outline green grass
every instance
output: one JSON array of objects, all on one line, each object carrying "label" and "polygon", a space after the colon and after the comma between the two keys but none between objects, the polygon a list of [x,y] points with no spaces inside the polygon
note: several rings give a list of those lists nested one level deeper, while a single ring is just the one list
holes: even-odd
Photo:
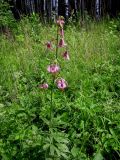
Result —
[{"label": "green grass", "polygon": [[[70,160],[118,160],[120,155],[119,150],[120,152],[120,124],[119,120],[120,114],[120,39],[119,34],[116,29],[116,24],[114,21],[110,22],[101,22],[97,23],[91,22],[89,28],[69,25],[65,27],[65,39],[68,45],[70,56],[70,61],[68,62],[63,61],[60,54],[64,49],[59,49],[59,61],[62,67],[61,74],[68,82],[68,88],[65,92],[61,92],[55,89],[53,104],[54,103],[54,134],[49,136],[50,93],[49,89],[43,93],[37,86],[44,80],[50,83],[50,75],[48,74],[46,69],[50,58],[54,59],[54,51],[52,52],[46,53],[44,44],[46,41],[56,37],[56,29],[55,25],[47,25],[45,26],[35,21],[30,22],[26,19],[18,23],[10,35],[1,35],[0,38],[0,118],[0,158],[4,160],[24,160],[31,159],[50,160],[50,153],[53,153],[54,160],[61,160],[65,159]],[[54,146],[50,146],[50,139],[53,135],[54,138]]]}]

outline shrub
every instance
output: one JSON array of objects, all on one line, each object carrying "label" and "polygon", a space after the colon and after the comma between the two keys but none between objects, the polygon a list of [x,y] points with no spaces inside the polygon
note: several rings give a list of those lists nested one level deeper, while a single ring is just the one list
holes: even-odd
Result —
[{"label": "shrub", "polygon": [[12,12],[10,8],[10,7],[9,3],[3,0],[1,0],[0,5],[0,30],[4,32],[5,31],[7,31],[7,29],[13,27],[14,25],[15,20],[14,20]]}]

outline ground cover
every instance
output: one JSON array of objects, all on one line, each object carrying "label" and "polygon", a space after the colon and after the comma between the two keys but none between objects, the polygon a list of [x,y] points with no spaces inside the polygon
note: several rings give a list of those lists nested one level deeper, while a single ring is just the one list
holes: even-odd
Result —
[{"label": "ground cover", "polygon": [[[61,56],[63,49],[60,49],[58,54],[62,68],[61,73],[68,82],[68,88],[64,91],[59,91],[56,87],[53,101],[54,123],[54,128],[52,136],[49,133],[50,97],[50,89],[44,91],[39,88],[39,85],[44,81],[50,82],[50,76],[47,71],[47,67],[49,63],[49,59],[53,57],[53,51],[46,52],[46,48],[45,44],[47,40],[53,39],[56,35],[56,25],[46,25],[46,26],[31,18],[30,20],[25,19],[18,23],[14,28],[0,36],[0,121],[0,156],[2,160],[38,159],[42,160],[46,159],[64,160],[62,159],[73,160],[103,160],[118,160],[120,155],[120,144],[119,140],[120,130],[120,123],[119,119],[120,115],[120,39],[116,22],[112,21],[106,22],[104,21],[97,23],[92,22],[88,25],[83,26],[70,24],[65,26],[65,40],[69,47],[70,60],[68,61],[63,60]],[[54,140],[54,144],[51,144],[51,136]]]}]

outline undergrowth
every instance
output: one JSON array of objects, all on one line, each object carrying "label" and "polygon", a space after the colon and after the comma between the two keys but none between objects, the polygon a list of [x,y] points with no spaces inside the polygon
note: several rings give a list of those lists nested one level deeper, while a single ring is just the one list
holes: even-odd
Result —
[{"label": "undergrowth", "polygon": [[[65,159],[70,160],[118,160],[120,155],[119,150],[120,152],[120,123],[119,119],[120,115],[120,38],[117,29],[117,24],[113,21],[96,23],[92,22],[87,29],[84,25],[82,28],[78,25],[76,26],[67,24],[65,28],[65,34],[66,40],[69,46],[70,60],[69,62],[62,61],[61,65],[63,69],[62,72],[69,85],[66,91],[60,92],[56,90],[56,94],[54,96],[54,110],[55,116],[53,120],[55,127],[53,135],[55,142],[55,146],[51,147],[51,150],[47,150],[48,146],[50,142],[48,129],[49,123],[48,119],[50,112],[50,101],[49,90],[41,91],[39,87],[38,87],[41,82],[48,79],[48,75],[46,72],[46,68],[48,64],[47,54],[53,55],[52,51],[46,54],[45,41],[54,38],[56,34],[55,25],[44,25],[40,23],[36,17],[22,19],[11,32],[9,36],[2,34],[0,37],[0,117],[0,159],[7,160],[34,159],[47,160],[49,152],[54,152],[54,160],[61,160]],[[62,48],[60,52],[62,54]],[[64,71],[64,65],[66,69]]]}]

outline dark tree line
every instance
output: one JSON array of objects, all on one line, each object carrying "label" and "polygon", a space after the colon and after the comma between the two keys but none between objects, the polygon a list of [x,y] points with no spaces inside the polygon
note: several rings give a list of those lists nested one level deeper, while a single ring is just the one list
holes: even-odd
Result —
[{"label": "dark tree line", "polygon": [[78,13],[82,16],[84,16],[85,13],[87,13],[93,17],[94,17],[97,19],[98,19],[106,15],[110,15],[112,17],[117,16],[117,15],[120,11],[120,0],[9,0],[10,5],[12,6],[11,8],[15,18],[18,19],[22,16],[20,15],[28,15],[34,12],[39,14],[40,16],[44,18],[45,17],[49,19],[55,18],[56,16],[61,15],[67,18],[72,14],[74,13],[75,15]]}]

